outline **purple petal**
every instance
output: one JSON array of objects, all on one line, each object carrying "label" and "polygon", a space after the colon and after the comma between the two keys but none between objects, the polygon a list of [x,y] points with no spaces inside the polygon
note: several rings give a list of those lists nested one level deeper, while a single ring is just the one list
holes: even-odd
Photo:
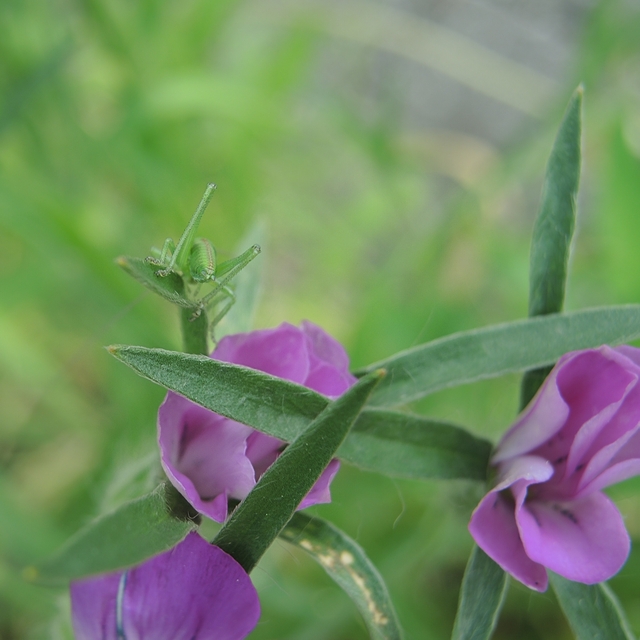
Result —
[{"label": "purple petal", "polygon": [[469,526],[469,530],[477,545],[502,568],[527,586],[538,591],[546,591],[548,584],[548,578],[545,568],[541,565],[533,561],[526,555],[515,519],[514,506],[510,496],[495,492],[490,492],[481,502],[473,513]]},{"label": "purple petal", "polygon": [[516,516],[521,538],[528,557],[570,580],[591,584],[609,579],[622,567],[629,553],[630,543],[622,517],[613,503],[603,493],[595,493],[580,499],[564,503],[533,501],[529,502],[517,511]]},{"label": "purple petal", "polygon": [[282,323],[278,328],[255,331],[250,333],[230,335],[221,339],[212,355],[213,358],[226,362],[247,366],[299,384],[304,384],[309,372],[309,361],[306,342],[304,334],[296,327],[287,323]]},{"label": "purple petal", "polygon": [[603,448],[595,454],[586,467],[579,486],[579,492],[577,497],[588,494],[640,474],[640,424],[613,443]]},{"label": "purple petal", "polygon": [[73,582],[70,587],[73,627],[76,640],[117,640],[116,615],[116,597],[121,574],[110,574]]},{"label": "purple petal", "polygon": [[255,471],[256,480],[258,480],[270,465],[275,461],[286,445],[286,443],[274,437],[265,434],[255,430],[247,439],[247,445],[246,456],[251,462]]},{"label": "purple petal", "polygon": [[299,505],[298,509],[303,509],[316,504],[331,503],[330,484],[340,468],[340,461],[334,458],[325,469],[312,488]]},{"label": "purple petal", "polygon": [[[185,540],[172,549],[128,571],[124,585],[122,612],[123,627],[127,640],[243,640],[255,626],[261,612],[257,594],[248,575],[235,560],[220,549],[209,544],[196,533],[190,533]],[[72,584],[71,591],[74,628],[78,640],[115,640],[115,602],[121,573],[79,581]]]},{"label": "purple petal", "polygon": [[548,440],[562,428],[569,414],[569,408],[562,397],[557,385],[558,372],[561,365],[571,360],[570,355],[562,358],[543,384],[537,394],[515,423],[506,433],[499,444],[493,457],[493,462],[498,463],[513,457],[533,451]]},{"label": "purple petal", "polygon": [[[622,345],[612,349],[623,357],[627,359],[637,367],[635,373],[640,373],[640,349],[626,345]],[[631,366],[627,365],[627,368],[631,369]]]},{"label": "purple petal", "polygon": [[347,372],[339,372],[333,366],[318,360],[311,353],[311,366],[308,377],[305,381],[306,386],[322,394],[331,398],[337,398],[355,383],[356,378]]},{"label": "purple petal", "polygon": [[248,427],[222,417],[170,391],[158,412],[158,434],[162,465],[172,483],[198,511],[219,522],[223,522],[226,517],[228,497],[244,498],[255,484],[255,473],[250,461],[245,455],[247,438],[254,431]]},{"label": "purple petal", "polygon": [[516,523],[515,512],[516,505],[511,494],[507,489],[512,488],[515,494],[525,497],[529,486],[543,483],[553,475],[553,468],[549,462],[541,458],[530,456],[523,456],[502,464],[499,469],[500,481],[494,490],[487,494],[473,513],[469,526],[471,534],[478,545],[497,563],[506,571],[531,588],[540,591],[546,590],[548,581],[544,567],[529,558],[524,549]]},{"label": "purple petal", "polygon": [[309,343],[309,351],[314,354],[321,360],[327,363],[340,372],[348,372],[349,368],[349,359],[347,354],[342,345],[318,326],[308,321],[301,322],[301,328]]}]

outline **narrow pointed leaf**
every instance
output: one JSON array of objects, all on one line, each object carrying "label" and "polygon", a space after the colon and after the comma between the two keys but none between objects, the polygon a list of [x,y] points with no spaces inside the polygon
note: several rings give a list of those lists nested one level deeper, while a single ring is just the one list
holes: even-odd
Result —
[{"label": "narrow pointed leaf", "polygon": [[298,512],[292,518],[280,534],[282,538],[306,551],[346,593],[353,601],[363,618],[373,640],[401,640],[403,635],[385,583],[381,575],[360,546],[342,531],[327,521]]},{"label": "narrow pointed leaf", "polygon": [[152,492],[142,497],[124,504],[116,510],[95,519],[74,535],[54,556],[38,565],[25,569],[25,578],[45,584],[57,584],[95,574],[112,571],[134,565],[152,556],[168,550],[183,539],[188,533],[196,528],[196,523],[190,516],[189,512],[173,510],[168,500],[176,498],[172,489],[163,483]]},{"label": "narrow pointed leaf", "polygon": [[357,375],[382,367],[389,372],[372,396],[371,404],[378,406],[402,405],[442,389],[510,373],[552,364],[563,354],[574,350],[591,348],[606,344],[613,345],[628,342],[640,337],[640,305],[626,305],[592,309],[563,314],[552,314],[450,335],[399,353],[387,359],[371,365],[360,371]]},{"label": "narrow pointed leaf", "polygon": [[[253,369],[216,360],[206,356],[129,346],[113,346],[108,348],[110,353],[133,369],[139,374],[178,393],[211,410],[242,423],[262,430],[291,443],[329,403],[327,398],[307,388]],[[259,425],[269,425],[268,432]]]},{"label": "narrow pointed leaf", "polygon": [[489,640],[497,623],[500,611],[507,591],[508,577],[504,571],[476,545],[473,550],[466,569],[461,588],[458,609],[451,640]]},{"label": "narrow pointed leaf", "polygon": [[553,573],[549,572],[551,583],[564,613],[577,640],[635,640],[635,636],[631,630],[623,611],[615,595],[606,583],[587,585],[580,583],[572,582]]},{"label": "narrow pointed leaf", "polygon": [[529,316],[533,316],[559,312],[563,309],[570,246],[575,226],[576,202],[579,181],[581,154],[580,150],[582,87],[573,94],[555,140],[547,166],[541,199],[540,209],[534,226],[530,256]]},{"label": "narrow pointed leaf", "polygon": [[[141,375],[176,392],[213,411],[289,442],[301,434],[329,403],[327,398],[309,389],[255,370],[222,362],[206,357],[141,347],[115,346],[109,348],[110,352]],[[338,457],[358,467],[393,476],[415,478],[465,478],[483,480],[491,447],[490,442],[475,437],[458,427],[405,413],[376,410],[364,410],[338,452]]]},{"label": "narrow pointed leaf", "polygon": [[156,272],[161,268],[157,265],[147,262],[143,259],[127,256],[120,256],[116,262],[120,267],[150,290],[173,303],[181,307],[189,309],[195,309],[195,304],[184,297],[184,283],[181,277],[177,273],[172,272],[163,277],[156,276]]},{"label": "narrow pointed leaf", "polygon": [[[555,140],[547,166],[540,207],[533,231],[530,256],[529,316],[545,315],[562,311],[565,293],[570,247],[575,226],[576,202],[579,180],[581,156],[580,144],[581,130],[581,109],[583,89],[579,86],[571,99]],[[526,406],[535,394],[551,368],[546,367],[526,372],[522,380],[521,407]]]},{"label": "narrow pointed leaf", "polygon": [[299,505],[334,456],[372,391],[383,375],[384,371],[375,371],[359,381],[341,396],[329,404],[299,437],[295,439],[266,471],[252,490],[236,509],[215,538],[214,543],[236,559],[249,573],[263,554],[291,518]]}]

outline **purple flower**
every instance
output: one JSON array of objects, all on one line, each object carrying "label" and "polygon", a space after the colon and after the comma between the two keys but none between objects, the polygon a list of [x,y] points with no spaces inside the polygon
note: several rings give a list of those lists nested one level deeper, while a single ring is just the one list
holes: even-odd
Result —
[{"label": "purple flower", "polygon": [[[226,519],[228,498],[243,500],[259,478],[281,453],[286,444],[282,441],[212,412],[170,391],[159,410],[158,426],[162,465],[171,482],[198,511],[219,522]],[[349,361],[343,347],[316,325],[304,321],[300,329],[284,322],[278,328],[228,336],[220,341],[211,357],[222,361],[246,366],[306,386],[333,399],[343,393],[357,380],[348,372]],[[330,501],[329,484],[339,469],[339,461],[333,460],[301,503],[299,508]]]},{"label": "purple flower", "polygon": [[573,581],[591,584],[607,580],[622,567],[629,553],[630,543],[621,514],[601,489],[640,473],[640,349],[624,346],[613,348],[605,346],[598,349],[573,352],[562,357],[527,408],[501,440],[492,461],[497,473],[497,485],[484,497],[472,515],[469,529],[477,544],[506,571],[531,588],[543,592],[548,585],[547,568]]},{"label": "purple flower", "polygon": [[255,626],[260,616],[260,605],[256,591],[247,573],[234,559],[219,548],[209,544],[196,533],[192,532],[176,547],[129,570],[76,581],[71,584],[71,600],[73,624],[76,640],[243,640]]}]

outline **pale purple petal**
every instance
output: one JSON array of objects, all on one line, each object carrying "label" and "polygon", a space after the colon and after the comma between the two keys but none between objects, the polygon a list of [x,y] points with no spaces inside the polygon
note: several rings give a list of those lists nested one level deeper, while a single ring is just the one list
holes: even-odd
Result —
[{"label": "pale purple petal", "polygon": [[480,503],[473,513],[469,526],[469,531],[479,547],[501,567],[527,586],[538,591],[545,591],[548,585],[548,579],[545,567],[531,560],[526,554],[516,525],[513,502],[510,496],[495,492],[490,492]]},{"label": "pale purple petal", "polygon": [[276,438],[257,431],[253,431],[247,439],[247,445],[246,456],[250,461],[255,471],[256,480],[259,479],[266,470],[277,458],[286,446],[286,443]]},{"label": "pale purple petal", "polygon": [[330,484],[340,468],[340,461],[334,458],[325,469],[312,488],[299,505],[298,509],[303,509],[316,504],[331,503]]},{"label": "pale purple petal", "polygon": [[174,486],[198,511],[219,522],[223,522],[227,515],[228,497],[244,498],[255,484],[255,474],[252,466],[245,454],[247,437],[253,432],[251,428],[229,420],[197,405],[170,391],[159,410],[158,419],[158,434],[162,466]]},{"label": "pale purple petal", "polygon": [[318,326],[308,321],[301,322],[301,328],[310,344],[310,352],[314,354],[321,360],[332,366],[336,370],[344,373],[349,371],[349,359],[347,354],[342,345]]},{"label": "pale purple petal", "polygon": [[516,517],[522,540],[528,557],[568,579],[588,584],[592,584],[609,579],[622,567],[629,553],[630,543],[621,515],[613,503],[603,493],[595,493],[581,499],[563,503],[553,502],[531,501],[517,511]]},{"label": "pale purple petal", "polygon": [[552,464],[547,460],[538,456],[521,456],[507,461],[499,465],[498,482],[492,491],[503,491],[519,481],[525,481],[527,485],[544,483],[552,477],[554,472]]},{"label": "pale purple petal", "polygon": [[[636,373],[640,373],[640,349],[626,345],[621,345],[614,348],[613,350],[622,356],[628,359],[636,368]],[[631,369],[632,367],[627,365],[627,368]]]},{"label": "pale purple petal", "polygon": [[[497,448],[492,461],[496,464],[513,457],[527,453],[532,451],[544,443],[562,428],[569,414],[569,408],[561,395],[557,385],[557,368],[551,372],[534,398],[512,427],[507,431]],[[565,360],[571,359],[564,356]]]},{"label": "pale purple petal", "polygon": [[611,423],[624,401],[624,397],[605,407],[594,416],[583,424],[576,434],[570,448],[565,468],[565,473],[567,478],[572,474],[580,467],[584,467],[584,460],[590,458],[588,452],[593,449],[598,440],[602,440],[603,430],[608,433],[611,429]]},{"label": "pale purple petal", "polygon": [[[622,367],[619,362],[620,358],[613,350],[604,347],[598,350],[589,350],[580,352],[565,366],[557,368],[558,387],[564,400],[570,408],[570,414],[561,432],[556,435],[558,439],[570,444],[582,426],[608,407],[617,403],[624,397],[630,387],[638,379],[635,375]],[[565,443],[561,449],[564,454],[569,452]]]},{"label": "pale purple petal", "polygon": [[116,599],[120,575],[114,573],[78,581],[72,582],[70,587],[73,627],[76,640],[117,640],[116,617]]},{"label": "pale purple petal", "polygon": [[546,590],[548,584],[546,571],[541,565],[531,560],[526,554],[519,535],[515,517],[515,502],[511,490],[524,497],[529,486],[545,482],[553,475],[552,465],[546,460],[533,456],[521,456],[500,465],[499,472],[499,483],[481,502],[473,513],[469,527],[471,534],[478,545],[500,566],[529,587],[541,591]]},{"label": "pale purple petal", "polygon": [[593,481],[581,488],[577,496],[579,498],[597,491],[640,474],[640,457],[634,459],[626,460],[616,464],[608,468],[602,473],[596,477]]},{"label": "pale purple petal", "polygon": [[221,339],[212,355],[214,359],[245,366],[265,372],[277,377],[303,385],[309,373],[309,360],[305,335],[296,327],[287,323],[282,323],[278,328],[254,331],[250,333],[230,335]]},{"label": "pale purple petal", "polygon": [[[185,540],[172,549],[128,571],[122,597],[122,619],[125,636],[129,640],[241,640],[247,636],[255,626],[261,612],[257,594],[248,575],[235,560],[220,549],[209,544],[196,533],[190,533]],[[106,576],[79,581],[72,584],[71,592],[74,627],[78,640],[116,640],[115,627],[116,596],[121,574]],[[98,612],[98,624],[88,627],[88,618]],[[102,620],[113,627],[104,627]]]}]

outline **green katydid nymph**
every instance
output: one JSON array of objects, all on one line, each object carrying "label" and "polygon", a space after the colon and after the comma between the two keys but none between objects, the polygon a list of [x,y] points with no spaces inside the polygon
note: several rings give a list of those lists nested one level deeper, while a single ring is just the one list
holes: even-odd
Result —
[{"label": "green katydid nymph", "polygon": [[[186,227],[177,244],[170,238],[166,240],[161,251],[151,249],[155,256],[147,257],[144,262],[161,267],[154,272],[156,277],[163,278],[173,273],[181,277],[184,281],[186,292],[193,300],[194,320],[206,309],[225,298],[227,302],[223,308],[210,323],[212,327],[220,321],[235,301],[235,297],[227,283],[260,253],[260,245],[254,245],[236,257],[218,264],[215,249],[211,242],[204,238],[195,238],[200,221],[216,187],[210,182],[195,212]],[[203,296],[199,298],[199,289],[201,284],[211,283],[215,286]]]}]

